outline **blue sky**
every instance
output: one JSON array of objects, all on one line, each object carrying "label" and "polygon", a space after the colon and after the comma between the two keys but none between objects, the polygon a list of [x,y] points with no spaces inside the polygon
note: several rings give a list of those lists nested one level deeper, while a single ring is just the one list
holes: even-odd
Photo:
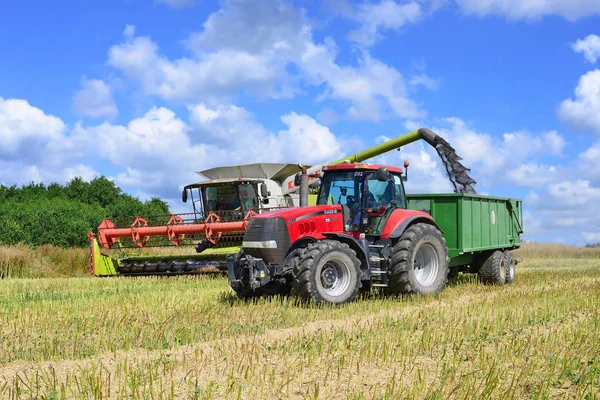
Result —
[{"label": "blue sky", "polygon": [[[194,171],[217,166],[259,161],[317,163],[334,159],[421,126],[428,126],[449,140],[471,168],[481,193],[524,198],[526,213],[526,239],[579,245],[600,240],[600,217],[595,210],[600,199],[600,20],[600,0],[411,0],[405,1],[289,0],[121,0],[90,2],[22,0],[3,3],[0,19],[0,183],[17,186],[31,181],[64,182],[79,174],[87,179],[106,174],[129,192],[144,198],[157,195],[169,200],[175,209],[183,209],[177,199],[182,185],[197,180]],[[399,165],[406,158],[411,160],[410,192],[442,192],[451,189],[434,151],[417,142],[378,161]]]}]

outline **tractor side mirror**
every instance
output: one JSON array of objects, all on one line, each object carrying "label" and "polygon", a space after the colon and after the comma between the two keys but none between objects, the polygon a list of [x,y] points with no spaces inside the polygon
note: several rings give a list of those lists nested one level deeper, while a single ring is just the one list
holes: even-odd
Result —
[{"label": "tractor side mirror", "polygon": [[404,163],[404,168],[405,168],[404,172],[404,176],[402,176],[402,181],[405,181],[405,183],[408,179],[408,169],[410,165],[409,161],[407,160],[405,160]]},{"label": "tractor side mirror", "polygon": [[182,196],[181,198],[183,203],[186,203],[188,199],[188,192],[186,188],[184,188],[182,192]]},{"label": "tractor side mirror", "polygon": [[381,182],[386,182],[388,181],[390,176],[389,172],[387,168],[382,167],[378,169],[377,174],[377,180]]},{"label": "tractor side mirror", "polygon": [[266,184],[267,183],[263,182],[260,187],[260,192],[261,196],[263,199],[268,197],[269,195],[268,189]]}]

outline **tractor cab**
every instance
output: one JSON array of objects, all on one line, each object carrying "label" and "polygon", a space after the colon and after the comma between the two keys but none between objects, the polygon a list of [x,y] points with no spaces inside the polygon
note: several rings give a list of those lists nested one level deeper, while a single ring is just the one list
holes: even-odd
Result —
[{"label": "tractor cab", "polygon": [[405,176],[402,169],[398,168],[373,164],[355,164],[345,163],[338,165],[325,167],[317,200],[317,205],[341,205],[345,231],[377,235],[381,234],[388,218],[394,210],[399,208],[406,209],[406,198],[403,183]]}]

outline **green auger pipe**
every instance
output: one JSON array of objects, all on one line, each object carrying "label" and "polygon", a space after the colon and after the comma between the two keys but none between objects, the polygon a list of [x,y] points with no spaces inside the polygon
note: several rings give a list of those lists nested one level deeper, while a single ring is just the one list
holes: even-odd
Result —
[{"label": "green auger pipe", "polygon": [[406,134],[354,154],[343,158],[329,164],[330,165],[340,164],[348,160],[352,163],[355,163],[364,161],[411,143],[422,139],[428,142],[430,145],[435,146],[435,141],[438,135],[426,128],[421,128]]}]

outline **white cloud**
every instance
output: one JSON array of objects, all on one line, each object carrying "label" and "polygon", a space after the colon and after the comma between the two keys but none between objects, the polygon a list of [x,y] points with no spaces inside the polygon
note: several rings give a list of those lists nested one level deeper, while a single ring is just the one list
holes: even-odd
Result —
[{"label": "white cloud", "polygon": [[527,131],[520,131],[502,134],[501,139],[490,134],[477,132],[469,127],[464,121],[458,118],[447,118],[439,128],[435,126],[431,129],[447,140],[464,160],[463,164],[472,169],[470,174],[478,183],[477,189],[480,191],[507,183],[530,188],[542,186],[554,178],[557,169],[552,165],[545,165],[539,162],[546,156],[560,156],[566,144],[565,140],[554,131],[539,134],[535,134]]},{"label": "white cloud", "polygon": [[356,10],[352,13],[351,18],[355,20],[361,24],[360,28],[352,31],[347,35],[348,39],[365,46],[370,46],[374,44],[379,36],[378,32],[382,29],[388,29],[397,30],[408,24],[419,22],[424,16],[424,12],[420,3],[415,1],[400,4],[392,0],[382,0],[377,3],[363,3],[356,6]]},{"label": "white cloud", "polygon": [[560,105],[557,112],[558,117],[565,122],[571,125],[575,130],[582,131],[590,131],[600,136],[600,70],[596,69],[585,73],[580,79],[575,91],[575,99],[566,99]]},{"label": "white cloud", "polygon": [[594,34],[590,34],[584,39],[580,39],[571,45],[573,49],[576,53],[582,53],[587,61],[593,64],[600,58],[600,37]]},{"label": "white cloud", "polygon": [[234,105],[211,107],[204,104],[189,106],[190,120],[189,124],[176,116],[174,112],[164,107],[151,109],[143,116],[133,120],[125,126],[106,123],[82,129],[95,145],[98,155],[117,167],[119,171],[114,178],[117,184],[141,190],[147,194],[158,195],[164,198],[173,198],[184,184],[188,184],[199,179],[195,172],[207,168],[223,165],[232,165],[256,162],[302,162],[308,164],[334,160],[340,157],[340,140],[327,128],[308,116],[292,112],[280,117],[285,127],[276,133],[270,132],[255,120],[253,115],[245,109]]},{"label": "white cloud", "polygon": [[416,74],[410,74],[409,84],[412,86],[422,86],[429,90],[436,91],[439,89],[440,81],[441,80],[433,78],[423,73]]},{"label": "white cloud", "polygon": [[326,127],[318,123],[312,118],[306,115],[299,115],[293,112],[280,118],[288,129],[279,131],[278,136],[278,140],[283,148],[283,153],[290,159],[309,164],[316,164],[335,160],[342,156],[340,144],[335,135]]},{"label": "white cloud", "polygon": [[85,132],[96,145],[96,150],[99,155],[121,169],[115,178],[116,182],[121,185],[133,186],[145,189],[149,188],[157,190],[163,197],[168,197],[180,189],[179,184],[183,181],[188,183],[196,179],[194,173],[204,163],[208,156],[205,145],[193,145],[188,134],[190,130],[189,126],[177,117],[170,109],[154,107],[142,117],[133,120],[126,126],[114,125],[107,123],[92,127],[84,128]]},{"label": "white cloud", "polygon": [[157,45],[148,37],[128,38],[125,42],[110,49],[108,64],[124,72],[130,79],[140,82],[145,95],[157,95],[168,100],[189,102],[209,97],[229,96],[244,88],[259,94],[276,94],[274,79],[284,76],[283,66],[272,63],[268,57],[240,52],[226,51],[211,53],[195,58],[182,58],[172,61],[159,54]]},{"label": "white cloud", "polygon": [[479,16],[494,15],[500,15],[512,20],[525,19],[534,19],[546,16],[554,15],[562,17],[570,21],[573,21],[586,16],[595,15],[600,13],[600,2],[593,0],[484,0],[455,0],[462,12]]},{"label": "white cloud", "polygon": [[109,52],[108,64],[121,71],[132,80],[139,82],[145,94],[159,96],[171,101],[194,103],[200,101],[221,103],[241,93],[248,93],[260,97],[292,97],[300,91],[299,85],[306,83],[317,86],[323,85],[326,93],[321,99],[340,101],[349,117],[356,119],[378,120],[387,116],[410,117],[422,117],[426,113],[409,97],[404,76],[394,68],[372,57],[365,51],[358,54],[356,65],[340,65],[337,61],[337,47],[331,38],[325,38],[322,44],[313,40],[312,28],[303,11],[282,0],[225,0],[221,9],[208,17],[201,32],[190,34],[186,43],[192,55],[172,60],[160,54],[158,47],[149,37],[133,37],[130,31],[123,43],[112,47]]},{"label": "white cloud", "polygon": [[81,162],[88,148],[86,138],[80,135],[78,131],[68,132],[67,127],[61,119],[45,113],[38,108],[31,106],[27,101],[20,99],[6,99],[0,98],[0,182],[4,184],[24,184],[33,181],[44,181],[48,183],[53,181],[64,182],[78,174],[88,177],[95,176],[95,170]]},{"label": "white cloud", "polygon": [[586,180],[576,180],[574,181],[564,181],[549,185],[548,190],[549,194],[560,200],[564,206],[582,206],[589,203],[596,204],[600,199],[600,188],[592,186],[590,182]]},{"label": "white cloud", "polygon": [[156,5],[157,4],[163,4],[172,8],[179,9],[189,7],[195,4],[195,0],[155,0]]},{"label": "white cloud", "polygon": [[332,49],[322,45],[310,44],[300,62],[302,67],[311,78],[314,84],[318,85],[324,83],[328,85],[329,91],[321,97],[341,100],[349,103],[346,113],[350,118],[364,120],[377,120],[392,115],[403,118],[420,118],[426,114],[416,103],[409,98],[404,77],[395,69],[371,57],[366,52],[360,60],[358,66],[339,66],[335,61],[335,53]]},{"label": "white cloud", "polygon": [[92,79],[89,80],[84,77],[82,80],[82,89],[76,93],[73,99],[73,106],[75,110],[79,115],[97,118],[105,118],[112,119],[117,116],[118,111],[112,96],[112,88],[102,80]]},{"label": "white cloud", "polygon": [[41,110],[30,105],[27,101],[19,99],[4,99],[0,96],[0,155],[4,157],[12,157],[19,156],[23,153],[32,151],[31,144],[41,143],[45,144],[51,141],[60,140],[65,132],[66,127],[62,120],[56,117],[46,114]]}]

